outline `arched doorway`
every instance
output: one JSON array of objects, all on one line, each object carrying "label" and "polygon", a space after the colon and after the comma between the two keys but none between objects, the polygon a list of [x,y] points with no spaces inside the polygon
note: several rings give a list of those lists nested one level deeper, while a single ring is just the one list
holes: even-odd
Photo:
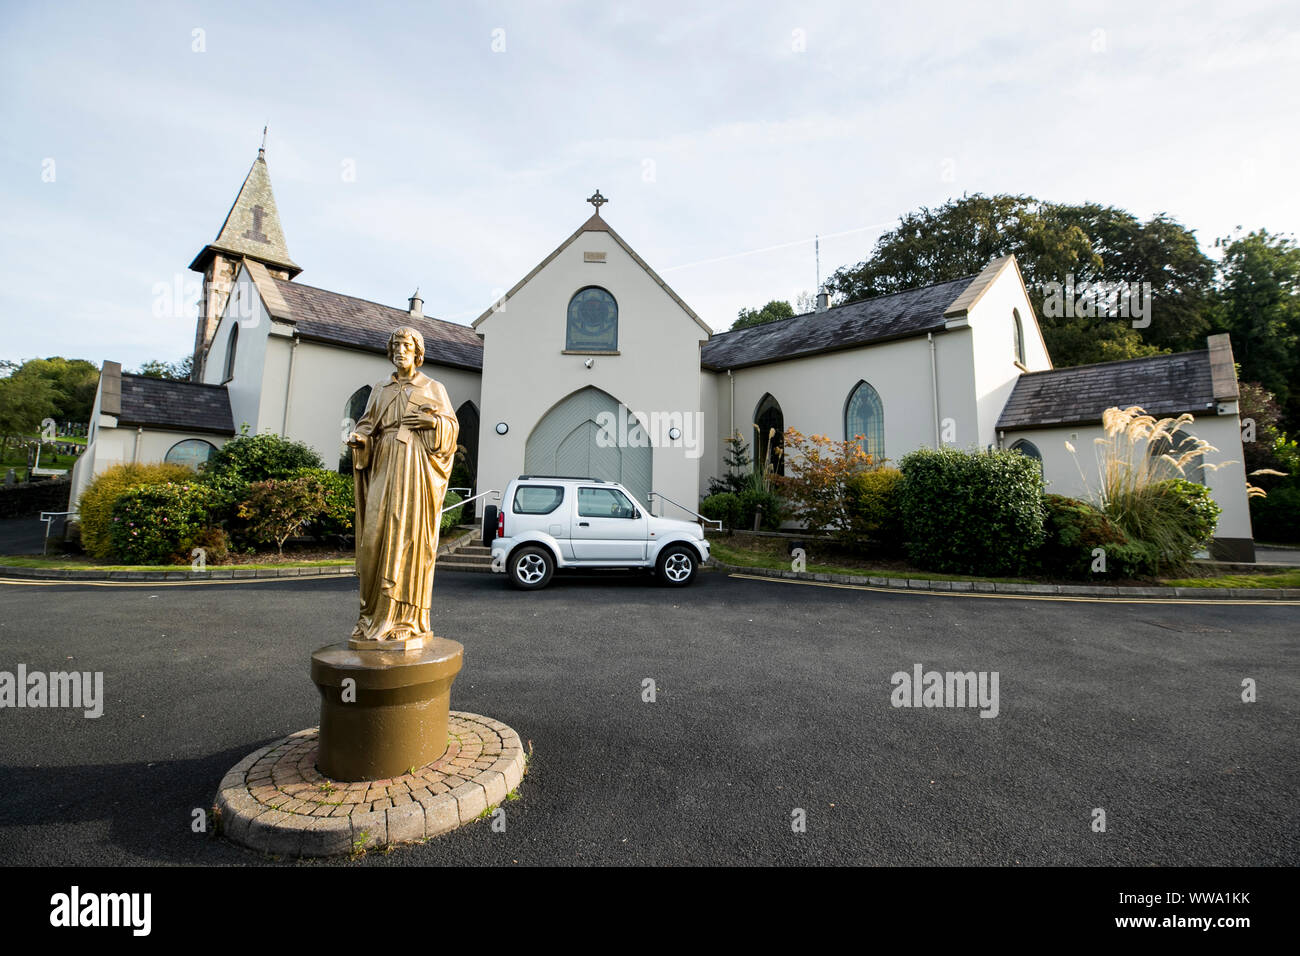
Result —
[{"label": "arched doorway", "polygon": [[570,395],[555,405],[536,425],[526,443],[524,469],[527,474],[588,477],[620,482],[645,506],[651,489],[652,469],[652,450],[646,432],[626,408],[610,395],[594,387],[587,387]]},{"label": "arched doorway", "polygon": [[[451,486],[456,487],[469,487],[475,495],[481,490],[477,486],[478,449],[480,420],[478,409],[472,401],[466,401],[456,411],[456,417],[459,425],[457,457],[453,468]],[[462,513],[462,524],[473,521],[478,502],[472,502]]]}]

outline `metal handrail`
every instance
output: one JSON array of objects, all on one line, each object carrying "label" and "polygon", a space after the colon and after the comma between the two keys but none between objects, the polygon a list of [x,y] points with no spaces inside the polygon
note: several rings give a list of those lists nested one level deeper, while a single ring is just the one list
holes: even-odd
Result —
[{"label": "metal handrail", "polygon": [[[500,500],[501,494],[500,490],[488,490],[472,497],[463,499],[459,502],[453,505],[442,508],[439,515],[451,510],[457,509],[470,502],[489,495],[495,496],[494,500]],[[457,489],[448,489],[452,491]]]},{"label": "metal handrail", "polygon": [[706,524],[716,524],[719,531],[723,531],[723,522],[718,519],[709,519],[661,493],[650,491],[647,496],[651,499],[658,498],[672,504]]},{"label": "metal handrail", "polygon": [[45,525],[45,531],[43,541],[43,554],[48,553],[48,541],[52,524],[56,518],[62,516],[66,519],[72,516],[79,516],[79,511],[44,511],[40,512],[40,519]]}]

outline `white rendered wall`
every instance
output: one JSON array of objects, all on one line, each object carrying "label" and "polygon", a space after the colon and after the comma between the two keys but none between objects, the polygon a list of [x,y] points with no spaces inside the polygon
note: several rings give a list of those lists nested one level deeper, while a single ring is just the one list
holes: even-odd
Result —
[{"label": "white rendered wall", "polygon": [[977,400],[977,443],[982,447],[996,443],[996,423],[1022,372],[1016,365],[1014,311],[1019,311],[1024,336],[1025,366],[1032,371],[1048,370],[1052,367],[1033,309],[1014,266],[1006,266],[967,315],[972,337],[972,362]]}]

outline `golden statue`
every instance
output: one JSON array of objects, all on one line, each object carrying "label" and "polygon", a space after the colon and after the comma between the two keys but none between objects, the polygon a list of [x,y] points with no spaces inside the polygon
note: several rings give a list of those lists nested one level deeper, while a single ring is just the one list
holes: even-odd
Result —
[{"label": "golden statue", "polygon": [[389,379],[373,386],[367,406],[347,442],[353,449],[355,496],[356,566],[360,584],[360,614],[350,642],[353,647],[375,646],[375,642],[397,642],[397,646],[414,649],[433,637],[430,628],[431,592],[443,505],[457,445],[458,423],[444,386],[418,371],[426,353],[421,332],[405,326],[392,333],[386,350],[396,370]]}]

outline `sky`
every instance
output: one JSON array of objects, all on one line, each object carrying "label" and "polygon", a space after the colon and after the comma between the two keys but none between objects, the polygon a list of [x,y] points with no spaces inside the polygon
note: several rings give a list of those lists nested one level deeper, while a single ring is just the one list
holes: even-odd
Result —
[{"label": "sky", "polygon": [[22,3],[0,0],[0,359],[59,355],[136,366],[149,359],[176,361],[192,351],[199,277],[186,266],[217,233],[268,128],[266,156],[287,244],[306,284],[402,307],[418,285],[428,314],[467,325],[585,221],[596,188],[609,199],[601,214],[712,328],[724,331],[740,309],[814,292],[819,277],[868,257],[876,238],[906,212],[979,191],[1119,206],[1144,219],[1162,211],[1195,230],[1204,250],[1237,227],[1290,233],[1300,221],[1300,4],[1293,2],[765,3],[503,3]]}]

